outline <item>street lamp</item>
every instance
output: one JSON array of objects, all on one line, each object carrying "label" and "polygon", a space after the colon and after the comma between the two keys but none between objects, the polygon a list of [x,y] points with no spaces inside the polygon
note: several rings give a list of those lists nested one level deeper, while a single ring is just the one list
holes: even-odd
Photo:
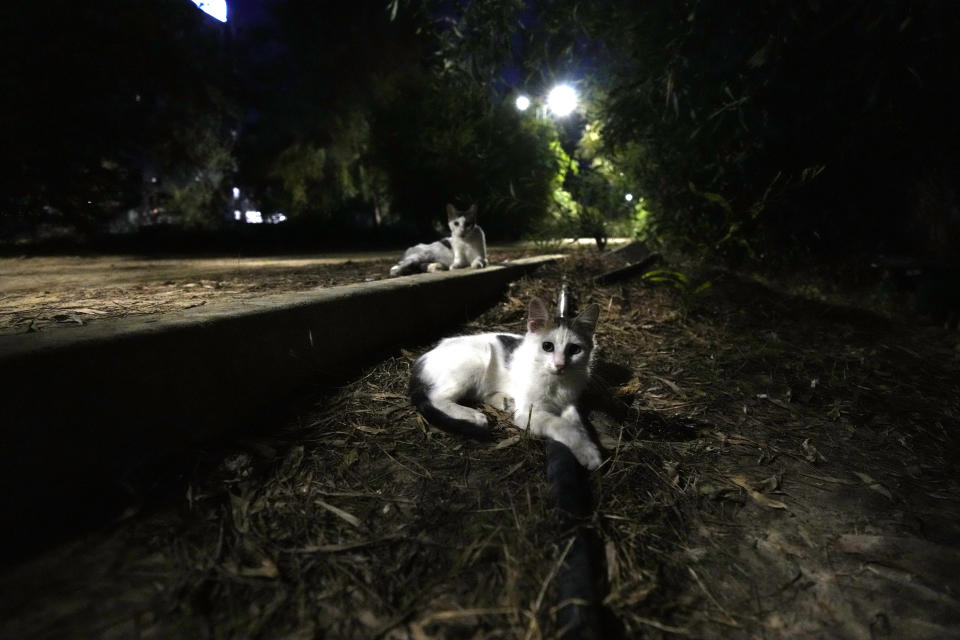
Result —
[{"label": "street lamp", "polygon": [[564,117],[570,114],[576,109],[578,100],[576,92],[573,88],[566,84],[562,84],[552,88],[547,97],[547,105],[549,110],[557,117]]},{"label": "street lamp", "polygon": [[192,0],[201,10],[217,20],[221,22],[227,22],[228,16],[228,8],[226,0]]},{"label": "street lamp", "polygon": [[516,108],[520,111],[525,111],[529,108],[530,104],[530,100],[527,96],[521,95],[516,98],[515,104]]},{"label": "street lamp", "polygon": [[627,202],[631,202],[634,198],[633,194],[632,193],[628,193],[625,195],[625,199]]}]

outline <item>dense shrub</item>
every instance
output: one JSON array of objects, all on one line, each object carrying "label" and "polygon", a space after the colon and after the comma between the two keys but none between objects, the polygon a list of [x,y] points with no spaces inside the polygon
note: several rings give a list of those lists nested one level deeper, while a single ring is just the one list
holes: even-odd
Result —
[{"label": "dense shrub", "polygon": [[864,0],[836,3],[766,0],[736,3],[702,0],[664,3],[598,2],[585,20],[593,38],[604,43],[602,52],[610,66],[602,108],[606,142],[627,155],[625,168],[639,184],[660,232],[692,250],[720,253],[730,259],[797,259],[805,256],[832,257],[881,251],[931,253],[933,241],[943,243],[944,230],[930,237],[930,228],[960,230],[954,186],[960,176],[954,150],[960,142],[958,83],[960,79],[960,4],[936,1]]}]

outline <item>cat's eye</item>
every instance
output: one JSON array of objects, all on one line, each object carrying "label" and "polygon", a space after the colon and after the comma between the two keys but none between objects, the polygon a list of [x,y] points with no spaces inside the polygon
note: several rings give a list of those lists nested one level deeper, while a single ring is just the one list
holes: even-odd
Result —
[{"label": "cat's eye", "polygon": [[580,353],[584,350],[580,345],[572,344],[567,347],[566,351],[569,356],[575,355]]},{"label": "cat's eye", "polygon": [[542,343],[542,347],[545,352],[552,352],[554,349],[554,345],[552,342],[546,341]]}]

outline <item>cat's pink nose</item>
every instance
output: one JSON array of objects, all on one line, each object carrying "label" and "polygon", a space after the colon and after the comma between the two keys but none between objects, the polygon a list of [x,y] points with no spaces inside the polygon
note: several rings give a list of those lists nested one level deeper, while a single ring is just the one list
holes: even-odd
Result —
[{"label": "cat's pink nose", "polygon": [[556,363],[555,361],[554,365],[555,369],[558,373],[562,372],[565,368],[565,363]]}]

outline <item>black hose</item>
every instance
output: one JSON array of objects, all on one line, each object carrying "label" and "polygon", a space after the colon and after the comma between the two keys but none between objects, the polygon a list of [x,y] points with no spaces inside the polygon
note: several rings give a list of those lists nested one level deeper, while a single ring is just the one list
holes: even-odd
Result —
[{"label": "black hose", "polygon": [[587,473],[567,447],[548,438],[545,442],[547,480],[550,486],[549,493],[550,506],[558,510],[560,516],[562,548],[571,545],[555,578],[558,605],[557,620],[564,640],[588,640],[618,637],[610,631],[609,618],[601,604],[602,561],[596,536],[586,525],[594,506]]}]

